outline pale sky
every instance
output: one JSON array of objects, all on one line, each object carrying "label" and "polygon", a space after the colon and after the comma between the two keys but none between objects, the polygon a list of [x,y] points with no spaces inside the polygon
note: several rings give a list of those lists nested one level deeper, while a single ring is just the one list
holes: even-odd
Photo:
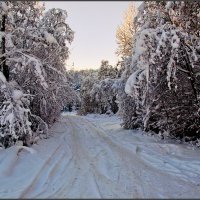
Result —
[{"label": "pale sky", "polygon": [[[67,59],[67,69],[72,68],[71,67],[74,62],[74,69],[96,69],[100,67],[101,61],[102,59],[108,60],[110,64],[115,65],[118,59],[115,53],[117,48],[116,37],[115,37],[117,26],[120,25],[123,19],[123,13],[127,10],[128,6],[131,1],[95,1],[91,2],[87,1],[83,2],[79,1],[49,1],[45,2],[46,10],[53,8],[58,8],[65,9],[68,13],[68,17],[67,22],[73,31],[75,31],[74,40],[69,47],[71,53],[68,61]],[[139,2],[135,2],[137,6],[142,2],[137,1]]]}]

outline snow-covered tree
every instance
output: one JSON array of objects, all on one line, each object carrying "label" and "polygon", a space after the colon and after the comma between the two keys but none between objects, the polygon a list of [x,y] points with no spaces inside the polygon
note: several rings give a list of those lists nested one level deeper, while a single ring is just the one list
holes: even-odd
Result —
[{"label": "snow-covered tree", "polygon": [[[195,26],[199,26],[198,22],[199,17],[199,3],[195,2],[197,9],[193,6],[193,2],[188,2],[189,6],[184,2],[145,2],[139,9],[138,19],[137,24],[139,28],[137,35],[131,67],[134,70],[126,83],[125,90],[128,95],[131,96],[134,102],[135,111],[130,115],[135,119],[130,122],[129,127],[136,125],[147,130],[154,130],[155,132],[168,133],[168,135],[182,138],[186,136],[198,138],[200,121],[199,114],[199,77],[198,75],[200,70],[199,65],[199,48],[200,40]],[[187,13],[187,20],[179,21],[185,17],[183,13]],[[192,13],[192,20],[188,13]],[[193,22],[193,26],[186,26]]]},{"label": "snow-covered tree", "polygon": [[94,84],[90,94],[91,98],[91,101],[95,103],[96,105],[94,108],[94,112],[97,113],[103,114],[105,113],[110,114],[114,113],[114,114],[118,111],[118,107],[116,101],[116,94],[117,88],[116,79],[107,78],[105,79],[100,81]]},{"label": "snow-covered tree", "polygon": [[117,78],[119,72],[118,71],[117,67],[112,67],[107,60],[102,60],[101,65],[97,72],[97,75],[90,73],[83,77],[80,90],[81,104],[80,114],[95,113],[103,114],[106,113],[116,113],[118,109],[117,103],[115,102],[116,100],[116,89],[115,78]]},{"label": "snow-covered tree", "polygon": [[112,65],[109,64],[109,61],[105,60],[102,60],[101,63],[100,70],[99,68],[98,74],[98,78],[99,80],[103,80],[107,78],[116,78],[116,77],[118,73],[118,72],[117,68],[112,66]]},{"label": "snow-covered tree", "polygon": [[97,81],[97,79],[91,76],[86,76],[82,81],[80,91],[81,105],[80,109],[78,113],[81,115],[86,115],[88,113],[93,113],[96,106],[95,102],[93,101],[92,100],[91,95],[91,91],[94,85]]},{"label": "snow-covered tree", "polygon": [[29,142],[32,137],[31,123],[30,118],[31,113],[29,108],[31,96],[29,95],[24,94],[19,86],[16,82],[7,82],[5,77],[1,71],[0,73],[0,146],[3,147],[7,147],[14,144],[17,140],[20,140],[25,142]]},{"label": "snow-covered tree", "polygon": [[[65,61],[69,55],[69,51],[67,46],[67,42],[71,43],[73,39],[73,32],[66,23],[66,19],[67,15],[66,11],[59,9],[52,9],[47,11],[41,21],[40,29],[41,31],[41,36],[44,40],[43,44],[39,47],[35,53],[40,60],[42,61],[42,65],[45,73],[45,77],[48,87],[45,93],[42,87],[41,92],[37,97],[34,104],[37,108],[36,113],[40,112],[41,117],[49,124],[51,124],[58,118],[61,108],[66,105],[73,102],[73,100],[77,98],[72,88],[69,87],[69,81],[66,70],[65,65]],[[39,105],[38,102],[41,102]],[[46,103],[48,100],[48,104]]]},{"label": "snow-covered tree", "polygon": [[131,68],[132,57],[125,57],[120,63],[120,69],[121,73],[119,77],[116,81],[117,86],[116,89],[117,89],[116,92],[117,93],[116,97],[116,101],[119,109],[117,114],[120,116],[121,116],[122,120],[123,120],[122,125],[124,128],[134,128],[139,126],[135,126],[133,122],[136,119],[132,116],[135,116],[135,102],[133,99],[133,98],[126,94],[125,89],[125,87],[127,80],[131,74],[131,73],[135,70]]},{"label": "snow-covered tree", "polygon": [[65,104],[71,102],[77,98],[75,92],[69,87],[69,82],[65,67],[65,60],[68,58],[69,52],[66,42],[71,43],[73,39],[73,32],[66,23],[66,19],[67,15],[66,11],[59,9],[52,9],[44,14],[44,5],[39,2],[34,1],[16,2],[9,1],[0,3],[1,15],[1,44],[2,53],[0,57],[3,63],[1,69],[7,81],[11,82],[15,81],[20,87],[22,93],[29,94],[32,98],[30,99],[29,106],[30,112],[29,119],[32,123],[31,127],[34,137],[43,133],[48,134],[48,127],[58,118],[60,111]]}]

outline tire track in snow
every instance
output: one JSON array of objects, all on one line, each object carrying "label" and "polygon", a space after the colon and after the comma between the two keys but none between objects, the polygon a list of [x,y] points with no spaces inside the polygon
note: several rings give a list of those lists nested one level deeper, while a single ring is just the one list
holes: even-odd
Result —
[{"label": "tire track in snow", "polygon": [[48,165],[52,162],[56,154],[61,147],[62,146],[58,146],[54,151],[45,162],[42,166],[41,168],[33,180],[34,181],[31,181],[30,185],[22,192],[19,198],[26,198],[26,195],[30,193],[34,188],[39,180],[41,179],[42,175],[47,169],[48,168],[52,166]]},{"label": "tire track in snow", "polygon": [[[167,171],[162,171],[162,169],[156,168],[152,165],[151,166],[152,159],[150,163],[145,160],[146,159],[141,159],[141,157],[134,153],[130,151],[121,144],[112,138],[109,137],[108,134],[103,131],[101,127],[98,127],[88,120],[83,118],[81,121],[86,121],[87,125],[97,133],[100,137],[104,138],[105,143],[107,143],[109,147],[114,147],[113,152],[117,151],[122,157],[122,158],[127,157],[132,158],[133,167],[134,167],[134,163],[137,163],[137,168],[135,168],[136,172],[135,174],[140,174],[139,176],[135,176],[135,178],[141,186],[139,191],[140,193],[139,197],[148,197],[154,193],[150,194],[146,193],[149,191],[154,191],[155,189],[154,184],[152,184],[152,181],[154,177],[148,177],[148,173],[143,174],[145,171],[149,171],[149,174],[153,172],[153,174],[152,175],[156,177],[155,182],[160,182],[162,187],[159,188],[161,194],[162,193],[166,195],[164,196],[167,197],[173,196],[171,194],[167,194],[165,190],[166,189],[165,185],[172,188],[173,190],[173,185],[178,185],[178,182],[181,180],[184,184],[181,185],[187,186],[188,182],[189,181],[192,186],[192,189],[194,189],[194,191],[198,191],[197,184],[193,182],[192,182],[184,175],[178,178],[180,178],[180,180],[177,180],[176,174],[170,174],[165,172]],[[179,166],[173,166],[172,162],[172,167],[180,172],[185,172],[177,167]],[[125,159],[123,163],[129,163],[128,167],[132,165],[129,160]],[[162,179],[167,180],[171,182],[171,184],[167,183],[169,182],[162,181]],[[148,179],[150,184],[149,185],[145,184],[145,183]],[[148,154],[150,159],[152,154]],[[159,160],[160,162],[159,157],[155,161]],[[131,167],[126,170],[131,170]],[[142,174],[140,169],[142,169],[143,173]],[[171,164],[169,161],[169,165]],[[123,170],[127,168],[125,166],[125,168]],[[158,178],[161,177],[160,179]]]},{"label": "tire track in snow", "polygon": [[[70,145],[73,156],[73,158],[70,163],[70,166],[68,166],[68,170],[66,167],[66,171],[69,171],[71,168],[72,173],[70,173],[70,176],[66,177],[66,183],[64,183],[62,187],[57,190],[53,195],[53,197],[60,196],[60,195],[64,195],[67,192],[65,191],[70,191],[74,188],[74,184],[75,184],[79,176],[79,173],[78,173],[81,166],[80,162],[81,160],[81,156],[79,150],[81,143],[78,143],[77,145],[77,134],[73,122],[68,118],[66,118],[64,122],[65,124],[66,128],[70,130],[69,132],[71,137],[71,143]],[[67,119],[67,123],[66,121]]]},{"label": "tire track in snow", "polygon": [[[74,147],[76,147],[72,150],[74,157],[74,159],[72,163],[74,163],[74,167],[75,171],[79,174],[73,175],[77,178],[76,179],[70,178],[73,180],[72,182],[67,184],[68,186],[64,185],[60,191],[59,190],[57,194],[63,193],[62,189],[63,190],[66,191],[72,191],[79,182],[80,178],[81,177],[85,177],[85,174],[89,173],[88,176],[92,176],[93,178],[89,181],[91,181],[91,185],[95,183],[93,181],[97,182],[96,183],[96,187],[95,191],[99,191],[98,192],[97,196],[102,196],[102,192],[98,184],[98,180],[94,174],[101,178],[100,179],[99,181],[102,181],[110,187],[119,187],[119,185],[118,185],[111,180],[102,172],[97,169],[94,164],[96,159],[101,153],[101,151],[97,153],[97,154],[93,156],[89,155],[90,151],[87,147],[88,146],[83,146],[82,143],[85,144],[83,140],[86,133],[88,136],[88,132],[84,132],[85,125],[84,125],[80,128],[74,120],[70,117],[70,118],[66,117],[68,128],[70,123],[70,128],[72,137],[73,139],[72,140],[73,144],[70,144]],[[82,167],[80,166],[84,166],[84,171],[80,172],[81,171],[75,169]],[[125,193],[125,191],[121,191],[120,187],[117,189],[123,193]],[[84,136],[80,138],[80,134]],[[95,137],[96,141],[97,140],[99,139]],[[82,130],[81,134],[79,130]],[[100,148],[104,148],[103,146]],[[83,182],[80,184],[84,184]],[[80,197],[82,196],[78,196],[76,197]],[[92,196],[90,197],[94,197],[96,196]],[[87,183],[87,178],[86,181]]]},{"label": "tire track in snow", "polygon": [[[52,149],[49,156],[48,151],[38,157],[45,159],[38,168],[34,177],[32,176],[25,189],[22,190],[18,198],[165,198],[198,197],[200,194],[200,187],[197,186],[197,180],[194,176],[200,176],[199,161],[198,157],[194,162],[191,160],[192,164],[186,162],[190,154],[185,157],[179,147],[175,145],[162,144],[147,140],[141,136],[142,140],[136,136],[130,137],[123,136],[119,137],[120,131],[116,137],[115,131],[108,133],[109,130],[102,126],[100,120],[98,125],[84,117],[78,116],[68,116],[62,117],[52,130],[56,133],[52,139],[54,141],[51,145]],[[173,148],[179,153],[178,157],[174,157],[166,152]],[[38,152],[43,152],[42,146],[37,145]],[[29,155],[24,155],[18,161],[19,163]],[[49,145],[48,140],[41,144]],[[168,165],[162,161],[167,158]],[[16,170],[11,169],[13,177]],[[19,172],[19,166],[15,166]],[[188,172],[191,166],[191,173]],[[114,126],[112,121],[111,126]]]},{"label": "tire track in snow", "polygon": [[[108,136],[106,136],[105,132],[102,131],[98,129],[91,123],[84,119],[80,117],[74,116],[70,116],[71,120],[72,119],[71,123],[74,123],[76,127],[78,127],[82,129],[80,130],[84,130],[84,126],[86,128],[87,134],[91,134],[96,136],[96,140],[100,140],[103,139],[103,145],[102,143],[100,148],[109,150],[111,156],[115,156],[117,160],[117,158],[122,159],[122,160],[123,161],[118,164],[123,164],[123,171],[131,172],[130,171],[129,167],[126,171],[127,165],[128,167],[131,166],[127,164],[127,160],[126,158],[128,154],[125,151],[125,155],[123,152],[120,146],[112,141]],[[113,185],[113,187],[117,187],[119,189],[118,190],[122,190],[120,185],[115,183],[114,180],[110,179],[101,172],[99,168],[95,166],[95,163],[93,164],[95,173],[96,174],[100,177],[99,180],[99,181],[103,181],[101,180],[103,176],[106,178],[109,183],[109,186]],[[139,185],[135,185],[135,191],[139,191],[138,194],[140,193],[140,195],[144,196],[144,192],[143,187]],[[140,180],[141,184],[142,182],[142,180],[141,180],[139,175],[133,171],[132,172],[131,174],[135,177],[132,179],[136,180]],[[126,193],[128,192],[125,188],[123,191],[120,192],[124,193]],[[105,162],[107,158],[108,159],[110,158],[106,157],[105,156],[105,161],[103,159],[102,162]],[[131,177],[126,177],[129,178]],[[82,121],[82,125],[81,123]]]}]

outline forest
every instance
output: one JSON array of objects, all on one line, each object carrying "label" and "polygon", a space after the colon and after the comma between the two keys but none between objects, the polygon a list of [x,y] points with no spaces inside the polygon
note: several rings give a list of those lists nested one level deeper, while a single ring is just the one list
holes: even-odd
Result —
[{"label": "forest", "polygon": [[191,142],[198,145],[200,136],[199,130],[200,120],[200,66],[200,42],[199,38],[200,18],[200,3],[196,1],[168,1],[153,2],[144,1],[137,10],[135,4],[130,4],[123,18],[123,23],[116,29],[116,39],[118,46],[116,53],[121,59],[115,66],[110,65],[108,60],[102,60],[99,70],[89,70],[75,71],[66,69],[65,62],[69,55],[69,46],[74,38],[74,32],[66,22],[67,12],[61,9],[52,9],[45,12],[45,5],[35,1],[7,1],[0,3],[1,16],[0,21],[1,30],[0,35],[1,60],[0,77],[0,143],[2,147],[9,147],[19,141],[24,145],[30,146],[36,139],[48,137],[49,128],[57,121],[64,106],[73,105],[74,109],[79,109],[77,114],[84,115],[91,113],[106,114],[110,115],[115,114],[121,117],[124,129],[135,129],[140,128],[145,131],[150,131],[154,134],[158,134],[163,138],[168,137]]}]

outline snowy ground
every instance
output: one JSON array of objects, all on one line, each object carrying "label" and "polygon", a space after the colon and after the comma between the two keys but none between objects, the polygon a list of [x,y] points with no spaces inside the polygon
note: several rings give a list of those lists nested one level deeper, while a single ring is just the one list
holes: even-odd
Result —
[{"label": "snowy ground", "polygon": [[49,139],[40,141],[31,148],[24,148],[15,146],[4,150],[0,149],[0,198],[196,198],[200,198],[200,150],[192,150],[189,146],[160,141],[156,138],[141,134],[136,130],[123,130],[120,126],[120,121],[115,117],[92,115],[84,117],[77,116],[72,114],[68,115],[64,114],[61,118],[59,122],[55,124],[51,131],[55,135]]}]

